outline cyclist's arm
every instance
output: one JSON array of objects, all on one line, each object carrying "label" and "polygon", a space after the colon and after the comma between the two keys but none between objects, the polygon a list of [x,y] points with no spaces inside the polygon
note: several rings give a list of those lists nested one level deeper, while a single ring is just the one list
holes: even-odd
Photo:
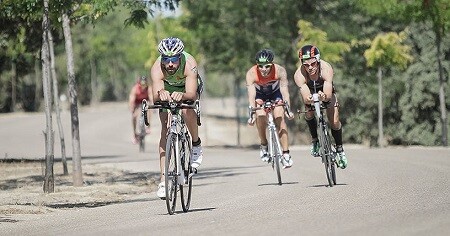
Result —
[{"label": "cyclist's arm", "polygon": [[333,84],[332,86],[333,76],[333,70],[331,66],[328,62],[322,60],[322,78],[324,79],[324,83],[323,92],[325,93],[326,97],[324,100],[324,101],[328,101],[331,99],[332,95],[332,90]]},{"label": "cyclist's arm", "polygon": [[280,91],[283,97],[283,100],[290,104],[290,97],[289,93],[287,75],[285,67],[279,66],[277,71],[280,79]]},{"label": "cyclist's arm", "polygon": [[186,59],[185,73],[186,77],[185,88],[185,92],[182,96],[182,100],[196,100],[197,98],[197,82],[198,72],[197,63],[195,59],[190,54]]},{"label": "cyclist's arm", "polygon": [[252,72],[253,67],[247,72],[246,77],[246,83],[248,95],[248,98],[249,106],[254,107],[256,106],[255,97],[256,99],[256,89],[254,84],[255,80],[254,77],[256,76]]},{"label": "cyclist's arm", "polygon": [[306,83],[306,80],[303,74],[302,75],[301,67],[299,67],[296,71],[294,75],[294,80],[297,86],[299,87],[301,95],[302,95],[303,101],[306,104],[311,104],[312,102],[312,98],[311,93]]},{"label": "cyclist's arm", "polygon": [[153,96],[153,87],[152,85],[148,85],[148,90],[147,88],[148,96],[148,102],[149,104],[153,104],[154,97]]},{"label": "cyclist's arm", "polygon": [[150,74],[152,81],[152,88],[153,102],[160,101],[161,101],[159,94],[160,91],[164,90],[164,83],[163,81],[164,77],[163,73],[161,69],[160,61],[158,60],[156,60],[151,69]]},{"label": "cyclist's arm", "polygon": [[130,92],[129,99],[129,108],[131,112],[133,112],[135,107],[136,94],[135,91],[135,86],[133,86]]}]

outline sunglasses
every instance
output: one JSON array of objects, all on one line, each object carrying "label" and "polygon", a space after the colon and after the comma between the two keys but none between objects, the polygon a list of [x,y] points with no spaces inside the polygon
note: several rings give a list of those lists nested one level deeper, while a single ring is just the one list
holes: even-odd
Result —
[{"label": "sunglasses", "polygon": [[267,64],[263,65],[262,64],[258,64],[258,68],[263,69],[264,68],[265,69],[269,69],[272,65],[271,64]]},{"label": "sunglasses", "polygon": [[306,67],[312,67],[310,66],[315,67],[316,66],[318,62],[317,61],[313,61],[315,62],[309,63],[304,62],[303,65]]},{"label": "sunglasses", "polygon": [[170,57],[161,57],[161,61],[166,64],[171,63],[169,62],[175,63],[179,61],[180,57],[181,56],[174,56]]}]

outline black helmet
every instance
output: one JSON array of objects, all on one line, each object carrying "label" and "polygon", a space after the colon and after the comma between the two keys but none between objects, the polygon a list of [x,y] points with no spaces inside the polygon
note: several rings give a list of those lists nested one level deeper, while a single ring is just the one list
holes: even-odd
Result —
[{"label": "black helmet", "polygon": [[299,58],[302,62],[308,59],[312,58],[316,58],[317,61],[320,61],[320,53],[319,49],[315,46],[311,45],[304,45],[299,51]]},{"label": "black helmet", "polygon": [[274,58],[274,54],[271,50],[267,49],[263,49],[256,53],[255,59],[257,64],[264,63],[272,63]]}]

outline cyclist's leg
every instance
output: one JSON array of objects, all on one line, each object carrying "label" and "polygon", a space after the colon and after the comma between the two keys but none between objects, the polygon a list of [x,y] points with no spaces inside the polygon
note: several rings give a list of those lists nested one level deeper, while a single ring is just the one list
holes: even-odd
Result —
[{"label": "cyclist's leg", "polygon": [[346,168],[347,164],[347,159],[345,153],[344,153],[342,137],[342,125],[339,118],[339,104],[335,93],[333,93],[333,96],[327,109],[327,115],[331,128],[331,133],[335,141],[337,154],[339,159],[338,162],[339,167],[344,168]]},{"label": "cyclist's leg", "polygon": [[305,115],[305,119],[308,126],[309,132],[310,130],[311,139],[312,141],[310,150],[311,154],[311,155],[316,157],[319,156],[319,146],[317,130],[317,120],[316,120],[314,111],[312,111],[310,106],[306,105],[305,106],[305,111],[306,111]]},{"label": "cyclist's leg", "polygon": [[199,136],[197,120],[197,116],[196,112],[192,109],[184,109],[183,112],[184,118],[189,131],[192,137],[192,161],[191,165],[193,168],[197,168],[201,165],[203,157],[203,151],[201,145],[201,140]]},{"label": "cyclist's leg", "polygon": [[138,143],[138,134],[137,132],[138,128],[137,126],[138,122],[137,122],[140,112],[139,107],[135,107],[132,113],[132,128],[133,134],[132,139],[133,137],[133,143],[136,144]]},{"label": "cyclist's leg", "polygon": [[159,145],[160,165],[160,181],[164,183],[164,174],[163,176],[165,166],[166,144],[167,140],[166,138],[168,127],[168,121],[169,117],[168,112],[164,112],[160,111],[159,116],[161,124],[161,128]]},{"label": "cyclist's leg", "polygon": [[293,163],[289,150],[288,136],[287,127],[284,117],[284,108],[280,106],[279,106],[274,109],[274,117],[282,150],[283,157],[282,162],[285,168],[291,167]]}]

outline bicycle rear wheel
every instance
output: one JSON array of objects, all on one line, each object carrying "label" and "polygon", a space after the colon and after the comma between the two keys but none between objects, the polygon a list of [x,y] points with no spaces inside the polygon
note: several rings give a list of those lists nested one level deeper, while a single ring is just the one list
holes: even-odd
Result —
[{"label": "bicycle rear wheel", "polygon": [[167,138],[166,150],[165,163],[165,173],[164,171],[165,179],[165,189],[166,199],[165,197],[168,212],[170,215],[174,214],[176,203],[178,183],[177,168],[177,145],[176,143],[177,139],[176,134],[170,133]]},{"label": "bicycle rear wheel", "polygon": [[276,170],[278,185],[282,185],[281,173],[280,169],[281,153],[281,147],[277,132],[276,130],[272,130],[271,132],[270,130],[271,142],[272,152],[270,153],[273,158],[273,161],[274,167]]},{"label": "bicycle rear wheel", "polygon": [[184,174],[184,183],[180,186],[181,202],[183,211],[186,212],[189,210],[191,200],[192,186],[192,178],[193,170],[191,166],[192,145],[190,137],[188,133],[184,133],[184,141],[180,142],[181,158],[182,170]]}]

